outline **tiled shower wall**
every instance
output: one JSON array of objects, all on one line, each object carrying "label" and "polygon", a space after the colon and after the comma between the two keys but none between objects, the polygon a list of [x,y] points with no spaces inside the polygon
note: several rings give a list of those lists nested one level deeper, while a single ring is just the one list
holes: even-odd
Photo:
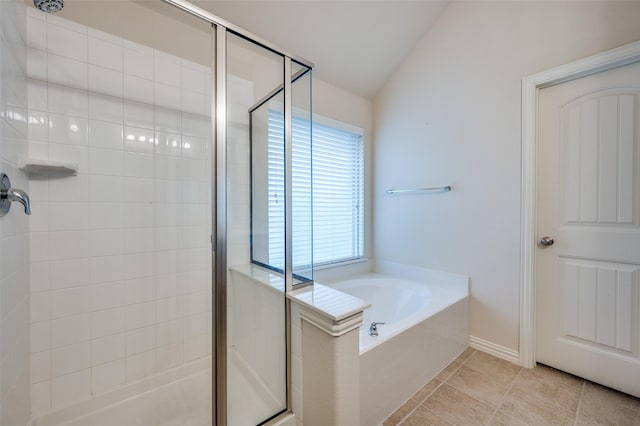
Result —
[{"label": "tiled shower wall", "polygon": [[[28,217],[24,213],[21,205],[14,202],[11,211],[0,219],[0,425],[25,425],[29,418],[29,272]],[[29,183],[25,174],[18,169],[18,157],[27,152],[27,106],[25,4],[22,0],[0,0],[0,171],[9,175],[13,187],[29,191]]]},{"label": "tiled shower wall", "polygon": [[33,215],[31,221],[31,352],[32,410],[37,414],[88,398],[210,355],[210,172],[210,68],[50,15],[41,14],[29,8],[27,16],[29,92],[29,154],[32,158],[78,163],[77,176],[32,176]]}]

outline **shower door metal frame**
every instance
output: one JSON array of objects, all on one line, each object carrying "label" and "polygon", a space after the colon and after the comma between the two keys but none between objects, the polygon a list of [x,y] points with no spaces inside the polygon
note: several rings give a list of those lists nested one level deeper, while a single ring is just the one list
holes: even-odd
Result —
[{"label": "shower door metal frame", "polygon": [[[286,130],[285,151],[285,197],[286,201],[285,226],[285,293],[291,291],[293,283],[292,252],[291,203],[292,161],[291,157],[292,149],[291,128],[292,116],[291,69],[292,60],[312,69],[314,65],[305,59],[289,53],[283,49],[201,8],[183,0],[163,0],[163,1],[212,24],[212,37],[216,37],[213,44],[212,85],[214,92],[212,98],[212,124],[215,137],[215,147],[212,151],[212,164],[216,165],[212,173],[213,184],[212,229],[211,241],[212,245],[212,272],[214,279],[214,287],[212,292],[213,344],[212,352],[213,358],[212,419],[216,426],[227,426],[227,305],[227,130],[226,126],[227,114],[227,33],[233,34],[284,57],[283,77],[285,104],[285,126]],[[287,353],[287,413],[291,410],[290,382],[291,378],[290,357]],[[290,348],[290,330],[287,326],[287,347]],[[291,316],[287,308],[287,325]]]}]

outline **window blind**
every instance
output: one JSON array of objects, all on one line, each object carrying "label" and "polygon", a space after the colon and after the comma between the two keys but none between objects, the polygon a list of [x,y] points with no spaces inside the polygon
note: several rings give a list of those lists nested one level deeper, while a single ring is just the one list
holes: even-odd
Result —
[{"label": "window blind", "polygon": [[[313,122],[312,147],[310,143],[310,122],[302,118],[292,117],[293,221],[293,269],[309,267],[312,258],[314,265],[330,264],[360,258],[363,254],[363,148],[361,135],[317,122]],[[284,267],[284,169],[284,115],[280,111],[269,110],[268,178],[269,198],[269,264],[279,269]]]}]

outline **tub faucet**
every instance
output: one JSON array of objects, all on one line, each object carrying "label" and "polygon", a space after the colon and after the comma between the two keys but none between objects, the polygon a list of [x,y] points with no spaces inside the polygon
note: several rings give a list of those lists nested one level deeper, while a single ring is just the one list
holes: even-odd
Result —
[{"label": "tub faucet", "polygon": [[372,322],[370,325],[369,331],[369,335],[372,336],[378,336],[378,331],[377,326],[379,325],[383,325],[386,323],[384,322]]}]

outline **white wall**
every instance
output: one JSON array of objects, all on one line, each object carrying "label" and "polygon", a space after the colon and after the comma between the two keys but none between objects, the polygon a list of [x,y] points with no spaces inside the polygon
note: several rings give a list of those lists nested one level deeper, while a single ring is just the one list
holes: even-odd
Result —
[{"label": "white wall", "polygon": [[210,352],[210,181],[210,70],[201,65],[53,15],[46,15],[29,8],[27,18],[29,54],[29,153],[32,158],[78,163],[77,176],[32,176],[31,259],[31,353],[32,409],[35,415],[115,389],[207,356]]},{"label": "white wall", "polygon": [[[470,335],[516,350],[518,346],[520,197],[520,113],[521,109],[520,80],[524,76],[640,39],[640,2],[455,2],[450,5],[375,99],[375,203],[374,249],[376,258],[471,275]],[[387,196],[383,191],[394,186],[434,186],[453,185],[453,192],[441,195]]]},{"label": "white wall", "polygon": [[[29,265],[28,219],[19,203],[13,203],[10,212],[0,219],[0,425],[25,425],[29,417]],[[19,156],[27,152],[27,93],[26,78],[25,7],[22,0],[0,1],[0,171],[9,175],[13,187],[29,191],[29,183],[25,174],[17,168]]]}]

